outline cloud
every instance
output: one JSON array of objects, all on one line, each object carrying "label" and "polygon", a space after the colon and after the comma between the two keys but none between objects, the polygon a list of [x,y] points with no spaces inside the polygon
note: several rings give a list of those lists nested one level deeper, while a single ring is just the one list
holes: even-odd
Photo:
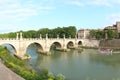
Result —
[{"label": "cloud", "polygon": [[12,32],[15,31],[20,30],[19,27],[11,24],[6,24],[8,25],[4,24],[1,24],[0,27],[1,25],[0,29],[0,33]]},{"label": "cloud", "polygon": [[72,5],[79,6],[84,6],[82,5],[89,6],[98,6],[111,7],[118,5],[120,5],[120,0],[63,0],[63,1]]},{"label": "cloud", "polygon": [[105,23],[104,27],[105,26],[111,26],[115,24],[116,24],[117,21],[120,21],[120,13],[113,13],[115,14],[110,14],[106,16]]},{"label": "cloud", "polygon": [[[40,1],[39,0],[0,0],[0,33],[6,32],[10,32],[20,30],[22,29],[19,29],[23,27],[17,26],[17,24],[18,26],[20,21],[20,23],[24,21],[28,21],[28,20],[32,18],[30,17],[38,16],[42,14],[44,14],[49,13],[52,9],[53,11],[54,7],[50,5],[46,5],[44,2],[45,5],[43,5],[43,2],[39,2]],[[35,1],[39,1],[38,2],[37,2]],[[20,25],[22,25],[21,23]]]},{"label": "cloud", "polygon": [[120,21],[120,13],[116,13],[118,14],[111,14],[107,16],[107,22],[111,24],[115,23],[116,21]]},{"label": "cloud", "polygon": [[52,10],[54,8],[50,6],[47,6],[41,5],[36,2],[34,4],[33,0],[26,1],[22,0],[0,0],[0,6],[1,4],[0,9],[0,20],[3,20],[11,22],[11,21],[15,22],[14,21],[24,20],[30,18],[28,17],[39,15],[39,13],[46,11]]},{"label": "cloud", "polygon": [[102,5],[100,6],[105,6],[109,7],[113,5],[111,4],[110,0],[109,1],[107,0],[93,0],[87,3],[90,5],[100,5],[98,6]]},{"label": "cloud", "polygon": [[83,6],[83,3],[79,1],[71,1],[68,3],[74,5],[79,6]]}]

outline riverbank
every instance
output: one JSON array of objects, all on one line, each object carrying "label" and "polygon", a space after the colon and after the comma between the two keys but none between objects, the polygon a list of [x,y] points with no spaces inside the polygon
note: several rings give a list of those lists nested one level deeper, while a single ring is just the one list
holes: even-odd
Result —
[{"label": "riverbank", "polygon": [[[41,69],[40,73],[37,72],[33,69],[26,63],[25,62],[25,61],[19,59],[9,54],[11,53],[4,47],[1,47],[0,45],[0,57],[2,61],[4,64],[5,65],[14,72],[22,77],[26,80],[65,80],[65,77],[63,75],[59,74],[55,76],[55,75],[48,73],[50,72],[46,69]],[[14,80],[12,79],[10,78],[10,80]],[[4,80],[3,78],[2,80]],[[17,78],[16,80],[18,80]]]},{"label": "riverbank", "polygon": [[120,39],[113,39],[111,40],[101,40],[99,46],[99,47],[106,48],[110,48],[119,50],[120,48]]},{"label": "riverbank", "polygon": [[88,49],[99,49],[99,47],[95,47],[85,46],[80,46],[81,48]]},{"label": "riverbank", "polygon": [[[0,63],[0,79],[3,80],[26,80],[24,79],[23,78],[19,76],[8,68],[1,62]],[[7,76],[7,77],[6,78],[6,76]]]}]

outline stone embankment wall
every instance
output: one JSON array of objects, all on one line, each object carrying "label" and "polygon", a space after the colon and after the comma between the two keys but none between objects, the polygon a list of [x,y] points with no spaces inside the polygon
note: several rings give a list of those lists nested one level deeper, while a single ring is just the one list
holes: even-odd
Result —
[{"label": "stone embankment wall", "polygon": [[89,47],[93,47],[98,48],[99,46],[100,41],[98,40],[96,40],[86,39],[84,45],[83,46]]},{"label": "stone embankment wall", "polygon": [[114,39],[112,40],[102,40],[100,41],[100,45],[98,46],[102,47],[106,47],[107,49],[107,47],[111,48],[115,48],[120,49],[120,39]]}]

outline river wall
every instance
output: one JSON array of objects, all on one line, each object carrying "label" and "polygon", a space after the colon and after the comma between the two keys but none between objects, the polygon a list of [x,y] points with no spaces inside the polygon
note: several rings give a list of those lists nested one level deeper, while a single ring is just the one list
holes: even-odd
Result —
[{"label": "river wall", "polygon": [[107,47],[120,49],[120,39],[114,39],[112,40],[101,40],[99,46],[102,47]]},{"label": "river wall", "polygon": [[84,45],[83,46],[89,47],[93,47],[98,48],[99,46],[100,41],[99,40],[95,40],[87,39],[84,41]]}]

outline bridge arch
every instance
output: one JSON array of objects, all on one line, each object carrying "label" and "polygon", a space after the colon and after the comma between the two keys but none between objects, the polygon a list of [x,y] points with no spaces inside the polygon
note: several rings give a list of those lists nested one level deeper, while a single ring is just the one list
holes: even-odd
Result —
[{"label": "bridge arch", "polygon": [[49,51],[53,49],[58,49],[62,48],[62,46],[60,42],[53,42],[50,46],[50,50]]},{"label": "bridge arch", "polygon": [[83,44],[83,42],[82,41],[78,41],[78,46],[82,46]]},{"label": "bridge arch", "polygon": [[1,45],[0,43],[1,46],[6,47],[7,51],[8,49],[12,55],[17,54],[17,50],[15,46],[13,44],[7,43],[2,43]]},{"label": "bridge arch", "polygon": [[37,42],[31,42],[33,43],[29,43],[26,47],[25,53],[26,51],[27,53],[28,48],[31,46],[35,46],[36,47],[36,51],[39,52],[43,52],[43,48],[41,44]]},{"label": "bridge arch", "polygon": [[73,41],[69,41],[67,44],[67,48],[73,48],[74,46],[74,42]]}]

